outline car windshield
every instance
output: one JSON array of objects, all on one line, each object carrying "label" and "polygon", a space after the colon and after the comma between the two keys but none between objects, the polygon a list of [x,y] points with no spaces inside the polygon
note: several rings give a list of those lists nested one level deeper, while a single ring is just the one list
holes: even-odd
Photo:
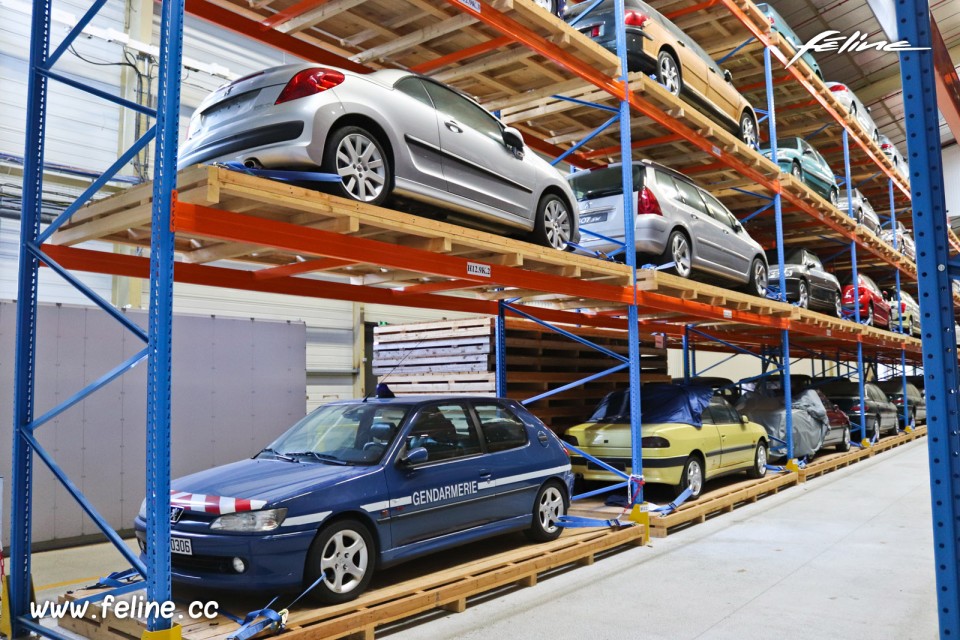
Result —
[{"label": "car windshield", "polygon": [[372,465],[379,462],[394,440],[411,406],[403,404],[356,403],[326,405],[309,414],[267,447],[264,451],[279,458],[291,458],[297,461],[335,464]]},{"label": "car windshield", "polygon": [[798,148],[798,138],[785,138],[783,139],[777,139],[777,145],[778,149],[783,149],[787,148],[795,150],[799,149]]},{"label": "car windshield", "polygon": [[[622,194],[621,165],[613,165],[600,169],[580,172],[567,177],[578,201],[583,201]],[[633,177],[634,191],[643,188],[643,175],[642,166],[633,165]]]}]

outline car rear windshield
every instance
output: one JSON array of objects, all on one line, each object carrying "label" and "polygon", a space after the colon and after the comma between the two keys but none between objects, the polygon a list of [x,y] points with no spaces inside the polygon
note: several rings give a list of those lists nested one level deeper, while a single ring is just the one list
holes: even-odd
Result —
[{"label": "car rear windshield", "polygon": [[[622,194],[622,175],[620,165],[580,172],[567,178],[578,202]],[[633,175],[634,191],[643,188],[643,179],[644,173],[641,166],[633,165]]]}]

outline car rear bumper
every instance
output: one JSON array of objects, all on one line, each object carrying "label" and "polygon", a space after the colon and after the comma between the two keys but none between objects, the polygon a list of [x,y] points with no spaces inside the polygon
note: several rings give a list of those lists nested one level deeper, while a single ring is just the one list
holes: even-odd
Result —
[{"label": "car rear bumper", "polygon": [[[636,219],[634,230],[636,252],[652,256],[660,256],[665,249],[671,228],[670,224],[664,216],[652,215],[638,215]],[[623,247],[606,239],[594,237],[586,233],[582,233],[581,245],[592,250],[601,251],[605,253],[611,253]],[[599,228],[581,227],[581,231],[588,230],[593,230],[608,237],[614,241],[624,242],[624,234],[622,229],[618,229],[614,232],[604,233],[604,229]],[[622,216],[618,216],[617,221],[622,220]]]},{"label": "car rear bumper", "polygon": [[296,140],[302,136],[305,127],[303,121],[292,121],[268,125],[213,139],[193,148],[179,157],[178,166],[184,168],[192,165],[204,163],[210,160],[226,156],[233,156],[245,151]]},{"label": "car rear bumper", "polygon": [[[283,590],[300,588],[303,581],[306,556],[315,534],[314,530],[308,531],[262,535],[251,534],[219,535],[173,530],[171,536],[190,539],[193,555],[171,554],[171,578],[175,583],[224,590]],[[144,523],[138,519],[135,524],[136,534],[142,554],[145,550],[145,532]],[[246,566],[242,573],[237,573],[233,568],[233,558],[241,558]]]}]

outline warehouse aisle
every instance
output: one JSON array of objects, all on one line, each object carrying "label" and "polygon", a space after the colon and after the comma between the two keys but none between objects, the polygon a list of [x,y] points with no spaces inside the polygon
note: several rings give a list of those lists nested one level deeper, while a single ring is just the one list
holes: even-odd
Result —
[{"label": "warehouse aisle", "polygon": [[471,603],[464,613],[435,615],[429,622],[403,625],[388,634],[393,640],[499,638],[558,640],[569,638],[718,639],[760,637],[860,639],[927,639],[938,637],[936,610],[926,442],[924,438],[862,463],[809,482],[664,539],[654,540],[652,547],[632,549],[586,567],[545,578],[536,586]]}]

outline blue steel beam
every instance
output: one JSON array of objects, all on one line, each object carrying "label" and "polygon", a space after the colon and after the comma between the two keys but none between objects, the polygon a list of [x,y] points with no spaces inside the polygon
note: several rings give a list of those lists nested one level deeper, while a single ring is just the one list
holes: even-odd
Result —
[{"label": "blue steel beam", "polygon": [[554,166],[562,162],[565,158],[574,153],[580,148],[620,119],[621,115],[614,115],[592,132],[579,141],[556,158],[549,163]]},{"label": "blue steel beam", "polygon": [[53,54],[49,56],[42,66],[44,69],[50,69],[62,55],[66,52],[83,30],[97,14],[107,1],[105,0],[95,0],[63,40]]},{"label": "blue steel beam", "polygon": [[[769,115],[768,123],[771,159],[773,163],[777,165],[777,131],[770,47],[764,47],[764,72],[767,108]],[[786,302],[785,260],[781,194],[777,192],[773,198],[779,282],[779,290]],[[782,329],[781,334],[783,390],[785,402],[789,407],[792,396],[789,355],[790,351],[789,331]],[[786,454],[789,461],[794,458],[793,417],[791,411],[785,411]]]},{"label": "blue steel beam", "polygon": [[[943,171],[932,51],[921,50],[901,53],[901,70],[913,210],[913,226],[918,247],[917,258],[918,283],[923,330],[922,347],[928,410],[927,417],[937,603],[941,638],[956,638],[960,633],[960,541],[957,523],[960,513],[960,445],[960,401],[958,397],[958,361],[955,341],[952,288],[946,268],[949,255]],[[926,0],[899,0],[895,4],[900,38],[917,47],[932,47],[929,6]]]},{"label": "blue steel beam", "polygon": [[495,377],[496,391],[497,397],[506,397],[507,389],[506,354],[506,344],[505,307],[505,303],[499,300],[496,327]]},{"label": "blue steel beam", "polygon": [[[851,241],[850,245],[854,308],[854,318],[857,323],[861,323],[860,293],[856,243]],[[842,143],[846,184],[850,185],[851,177],[851,171],[849,147],[849,136],[845,127],[842,132]],[[859,405],[862,409],[865,405],[864,375],[858,375]],[[860,441],[867,438],[865,411],[861,410],[859,427]],[[864,367],[862,342],[857,342],[857,353],[858,371],[863,373]],[[847,192],[847,211],[849,217],[855,218],[852,205],[852,194],[848,187]]]},{"label": "blue steel beam", "polygon": [[[901,373],[902,389],[902,414],[904,427],[909,425],[909,401],[907,395],[906,361],[905,352],[901,349],[901,357],[902,369]],[[891,227],[893,230],[893,245],[895,250],[899,250],[899,241],[896,223],[896,211],[893,180],[888,180],[888,192],[890,211]],[[896,301],[898,313],[899,332],[903,333],[903,309],[901,295],[901,279],[899,269],[895,270]]]},{"label": "blue steel beam", "polygon": [[620,78],[624,92],[619,101],[620,119],[621,169],[623,197],[625,258],[631,272],[634,289],[634,301],[628,307],[628,345],[631,445],[631,477],[629,483],[637,482],[638,489],[633,498],[634,503],[643,501],[642,481],[643,476],[641,430],[641,384],[639,318],[636,300],[637,264],[634,215],[632,158],[631,117],[629,101],[630,93],[628,78],[627,49],[624,0],[615,0],[615,23],[616,49],[620,62]]},{"label": "blue steel beam", "polygon": [[[11,513],[16,514],[11,524],[9,608],[12,637],[16,638],[36,630],[29,618],[31,587],[31,553],[33,450],[30,443],[28,426],[34,415],[39,260],[32,251],[22,250],[19,257],[13,420],[12,467],[13,477]],[[21,211],[21,248],[35,243],[40,234],[48,79],[41,71],[48,58],[52,16],[52,0],[33,0],[29,57],[23,183]]]},{"label": "blue steel beam", "polygon": [[[182,56],[184,0],[163,0],[161,7],[160,47],[158,81],[158,116],[156,124],[155,169],[152,216],[150,299],[149,319],[150,349],[147,388],[146,498],[147,502],[146,537],[147,601],[160,603],[171,601],[170,550],[170,438],[172,319],[174,271],[174,235],[171,230],[171,218],[177,174],[178,128],[180,101],[180,74]],[[157,615],[149,615],[147,622],[148,631],[159,631],[171,628],[171,620]]]}]

